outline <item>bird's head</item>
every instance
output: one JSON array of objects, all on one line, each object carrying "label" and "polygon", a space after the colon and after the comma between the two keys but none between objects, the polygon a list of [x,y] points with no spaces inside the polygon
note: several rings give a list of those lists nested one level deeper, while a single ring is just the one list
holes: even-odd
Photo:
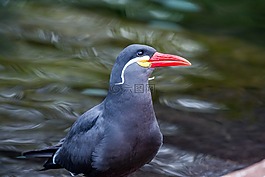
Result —
[{"label": "bird's head", "polygon": [[110,85],[121,85],[125,83],[134,84],[142,84],[147,82],[149,77],[153,70],[157,67],[180,66],[190,66],[191,64],[189,61],[179,56],[168,54],[159,53],[153,48],[149,46],[137,44],[133,44],[125,48],[119,55],[113,67],[110,80]]}]

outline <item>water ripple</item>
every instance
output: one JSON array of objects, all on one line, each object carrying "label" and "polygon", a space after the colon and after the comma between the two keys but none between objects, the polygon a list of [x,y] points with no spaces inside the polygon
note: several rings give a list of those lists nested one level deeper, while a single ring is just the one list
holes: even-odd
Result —
[{"label": "water ripple", "polygon": [[40,128],[44,126],[44,124],[40,123],[38,124],[29,124],[23,125],[19,124],[9,125],[2,126],[1,125],[0,130],[7,131],[11,131],[9,132],[15,131],[28,130],[32,129],[36,129]]},{"label": "water ripple", "polygon": [[201,100],[193,98],[188,98],[170,97],[161,97],[160,100],[161,103],[166,105],[172,108],[176,109],[192,111],[199,112],[214,112],[218,110],[223,110],[227,108],[223,105],[206,101]]},{"label": "water ripple", "polygon": [[194,176],[206,177],[221,176],[229,171],[244,167],[243,166],[232,162],[219,159],[207,155],[181,150],[171,145],[165,144],[160,149],[156,157],[148,164],[143,167],[143,171],[154,171],[157,173],[169,176],[184,177],[196,177]]},{"label": "water ripple", "polygon": [[19,90],[20,89],[17,88],[13,89],[6,89],[2,91],[0,91],[0,97],[6,98],[11,99],[9,98],[18,99],[22,99],[24,96],[24,92]]}]

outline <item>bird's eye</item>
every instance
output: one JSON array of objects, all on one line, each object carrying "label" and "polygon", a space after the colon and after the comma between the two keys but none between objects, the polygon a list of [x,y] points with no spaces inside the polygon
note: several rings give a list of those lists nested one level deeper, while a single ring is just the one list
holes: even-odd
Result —
[{"label": "bird's eye", "polygon": [[143,56],[144,52],[143,50],[139,50],[137,53],[137,55],[138,57]]}]

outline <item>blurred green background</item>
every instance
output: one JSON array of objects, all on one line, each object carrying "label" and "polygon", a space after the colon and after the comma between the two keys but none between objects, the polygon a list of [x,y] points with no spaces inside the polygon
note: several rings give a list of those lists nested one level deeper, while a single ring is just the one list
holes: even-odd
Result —
[{"label": "blurred green background", "polygon": [[[82,0],[0,0],[0,149],[1,176],[18,176],[69,175],[64,170],[35,172],[42,164],[38,161],[25,161],[14,158],[22,151],[34,148],[41,148],[55,143],[64,137],[69,128],[77,117],[91,107],[101,102],[107,93],[109,76],[113,64],[120,51],[129,44],[138,43],[150,45],[162,52],[181,55],[189,60],[194,65],[186,68],[175,67],[158,69],[152,74],[157,78],[149,83],[155,86],[153,94],[155,109],[164,137],[164,145],[160,153],[153,163],[136,174],[140,176],[181,176],[179,172],[184,165],[192,165],[196,155],[210,155],[218,165],[232,162],[235,166],[248,165],[265,158],[265,136],[265,36],[265,0],[225,0],[221,1],[213,0]],[[221,174],[233,170],[226,166],[217,170],[209,164],[208,170]],[[183,157],[193,157],[193,161],[185,161]],[[195,170],[201,170],[198,166]]]}]

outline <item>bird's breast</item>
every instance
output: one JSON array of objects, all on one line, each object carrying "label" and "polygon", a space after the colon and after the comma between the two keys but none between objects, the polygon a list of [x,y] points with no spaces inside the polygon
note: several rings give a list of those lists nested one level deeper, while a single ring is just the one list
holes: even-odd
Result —
[{"label": "bird's breast", "polygon": [[138,128],[132,129],[127,128],[125,132],[124,126],[122,129],[113,131],[112,137],[111,139],[112,141],[108,151],[109,152],[106,157],[107,160],[113,168],[130,168],[134,169],[135,167],[139,168],[153,159],[160,147],[162,143],[162,135],[157,125],[155,125],[151,128],[149,125],[148,129],[136,129]]}]

